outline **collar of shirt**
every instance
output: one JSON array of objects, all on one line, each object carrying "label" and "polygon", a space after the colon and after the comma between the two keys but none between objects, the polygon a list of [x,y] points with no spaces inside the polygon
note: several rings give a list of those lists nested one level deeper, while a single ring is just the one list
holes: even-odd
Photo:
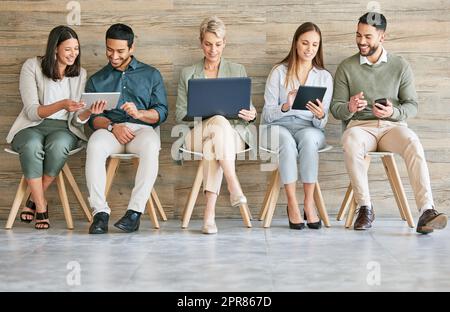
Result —
[{"label": "collar of shirt", "polygon": [[371,65],[377,65],[383,62],[387,62],[387,51],[383,48],[382,53],[380,57],[376,63],[373,63],[369,61],[367,57],[363,56],[360,55],[360,65],[366,64]]}]

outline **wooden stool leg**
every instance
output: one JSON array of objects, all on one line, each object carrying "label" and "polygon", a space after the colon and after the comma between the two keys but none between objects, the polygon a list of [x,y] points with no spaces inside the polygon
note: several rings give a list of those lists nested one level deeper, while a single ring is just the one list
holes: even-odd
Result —
[{"label": "wooden stool leg", "polygon": [[159,229],[160,228],[154,205],[153,204],[151,196],[147,202],[147,211],[151,220],[152,223],[155,229]]},{"label": "wooden stool leg", "polygon": [[276,171],[275,182],[272,189],[273,190],[271,193],[267,211],[264,219],[263,226],[265,228],[269,228],[271,224],[279,194],[281,186],[279,171],[277,169]]},{"label": "wooden stool leg", "polygon": [[151,197],[154,201],[156,205],[157,209],[157,210],[163,221],[167,221],[167,217],[164,210],[162,205],[160,201],[156,191],[154,190],[156,189],[152,189],[151,193]]},{"label": "wooden stool leg", "polygon": [[114,158],[110,158],[109,163],[107,169],[106,181],[105,194],[105,198],[107,198],[114,178],[119,165],[120,159]]},{"label": "wooden stool leg", "polygon": [[269,206],[271,196],[273,192],[274,186],[279,173],[278,168],[272,172],[269,184],[263,201],[262,206],[259,217],[259,220],[262,221],[264,220]]},{"label": "wooden stool leg", "polygon": [[89,222],[92,222],[92,215],[89,209],[77,184],[69,167],[66,163],[62,169],[62,170],[66,177],[84,213],[86,217]]},{"label": "wooden stool leg", "polygon": [[396,190],[396,188],[393,177],[389,169],[389,166],[387,158],[389,156],[383,156],[382,159],[383,165],[391,187],[395,200],[401,216],[402,220],[406,221],[406,218],[404,213],[403,210],[402,204],[399,198],[398,194],[398,190]]},{"label": "wooden stool leg", "polygon": [[65,217],[67,225],[68,230],[73,230],[74,227],[68,199],[64,180],[62,171],[58,175],[57,180],[57,184],[59,196],[62,204]]},{"label": "wooden stool leg", "polygon": [[250,222],[252,219],[253,221],[253,217],[250,209],[247,203],[245,206],[246,210],[247,215],[248,214]]},{"label": "wooden stool leg", "polygon": [[355,213],[357,205],[356,200],[355,202],[354,196],[351,196],[350,201],[349,209],[345,225],[346,228],[350,228],[352,226]]},{"label": "wooden stool leg", "polygon": [[25,177],[22,175],[12,206],[9,214],[5,228],[6,229],[11,229],[13,225],[19,209],[25,195],[27,191],[27,183]]},{"label": "wooden stool leg", "polygon": [[314,198],[316,206],[317,207],[320,218],[323,220],[324,224],[327,228],[331,226],[328,215],[323,198],[323,197],[320,186],[318,182],[315,183],[314,194]]},{"label": "wooden stool leg", "polygon": [[241,204],[240,207],[240,212],[243,219],[243,222],[246,227],[251,228],[252,226],[250,218],[249,209],[247,204]]},{"label": "wooden stool leg", "polygon": [[[252,217],[250,209],[249,210],[248,204],[243,204],[241,205],[240,206],[240,212],[243,219],[244,225],[249,228],[253,227],[252,226],[251,221]],[[238,180],[239,187],[242,191],[241,185],[240,187],[240,183]]]},{"label": "wooden stool leg", "polygon": [[388,170],[390,171],[390,175],[393,179],[393,183],[395,187],[393,191],[397,192],[398,197],[402,207],[404,215],[408,224],[412,228],[414,228],[414,221],[412,217],[410,209],[405,193],[400,177],[398,171],[393,155],[389,156],[391,157],[386,157],[386,161]]},{"label": "wooden stool leg", "polygon": [[203,179],[203,160],[201,160],[199,166],[197,170],[196,176],[190,193],[184,209],[182,220],[182,227],[183,229],[187,228],[192,214],[193,209],[197,199],[201,186]]},{"label": "wooden stool leg", "polygon": [[350,183],[349,183],[344,199],[342,202],[337,218],[338,221],[342,221],[348,208],[350,203],[350,199],[353,198],[353,190]]}]

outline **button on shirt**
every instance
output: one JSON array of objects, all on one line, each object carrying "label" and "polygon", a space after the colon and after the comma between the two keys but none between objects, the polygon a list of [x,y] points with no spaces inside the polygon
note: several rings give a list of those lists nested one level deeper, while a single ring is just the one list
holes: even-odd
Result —
[{"label": "button on shirt", "polygon": [[159,121],[150,126],[156,127],[165,121],[168,113],[167,96],[162,77],[159,71],[155,68],[149,65],[139,62],[134,56],[126,70],[122,72],[112,67],[110,63],[92,76],[91,76],[86,85],[86,92],[121,92],[118,104],[115,109],[104,111],[102,114],[94,115],[90,118],[89,123],[90,127],[94,130],[93,122],[96,117],[103,116],[115,123],[122,123],[127,122],[147,125],[151,124],[133,118],[120,108],[125,102],[133,102],[139,110],[155,109],[159,114]]}]

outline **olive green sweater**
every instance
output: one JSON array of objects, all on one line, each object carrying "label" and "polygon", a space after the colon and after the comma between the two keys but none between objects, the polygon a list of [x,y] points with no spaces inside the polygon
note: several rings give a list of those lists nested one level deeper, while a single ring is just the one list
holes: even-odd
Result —
[{"label": "olive green sweater", "polygon": [[[414,84],[413,74],[410,66],[404,58],[388,53],[387,56],[387,62],[372,65],[366,64],[360,65],[359,53],[346,59],[339,65],[335,75],[333,99],[330,108],[331,113],[336,119],[341,120],[346,124],[351,120],[374,120],[379,119],[372,114],[372,107],[375,100],[381,98],[388,98],[393,104],[393,116],[384,120],[395,121],[405,121],[407,118],[416,116],[418,108],[417,96]],[[350,97],[364,91],[364,98],[368,101],[368,105],[364,110],[355,113],[351,113],[348,108],[348,104]]]}]

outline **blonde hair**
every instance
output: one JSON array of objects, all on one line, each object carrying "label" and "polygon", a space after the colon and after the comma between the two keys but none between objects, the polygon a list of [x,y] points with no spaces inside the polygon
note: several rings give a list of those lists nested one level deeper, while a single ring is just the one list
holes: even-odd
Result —
[{"label": "blonde hair", "polygon": [[212,16],[203,20],[200,26],[200,40],[203,41],[204,36],[206,32],[209,32],[214,34],[218,37],[223,39],[224,38],[225,38],[226,31],[225,29],[225,25],[221,19],[220,19],[216,16]]}]

